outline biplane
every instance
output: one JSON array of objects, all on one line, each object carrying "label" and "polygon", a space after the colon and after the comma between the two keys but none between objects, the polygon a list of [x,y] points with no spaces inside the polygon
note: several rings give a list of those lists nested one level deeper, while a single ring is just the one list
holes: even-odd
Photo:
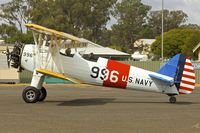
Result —
[{"label": "biplane", "polygon": [[19,44],[16,45],[11,53],[7,52],[10,59],[13,67],[21,69],[25,69],[33,72],[32,80],[30,85],[23,90],[22,94],[23,100],[27,103],[34,103],[44,101],[47,95],[47,91],[43,86],[45,76],[49,76],[72,81],[72,82],[76,83],[80,83],[125,89],[142,91],[146,91],[160,93],[165,94],[169,96],[169,103],[176,103],[176,96],[182,94],[190,94],[194,90],[195,86],[195,76],[194,69],[192,65],[191,60],[187,57],[181,54],[177,54],[156,72],[153,72],[118,62],[113,60],[100,57],[94,61],[92,58],[93,55],[91,54],[90,58],[83,58],[84,51],[76,51],[73,55],[70,51],[69,42],[75,47],[83,47],[87,46],[87,41],[84,41],[81,39],[72,35],[47,28],[34,24],[26,24],[25,26],[30,30],[32,30],[33,35],[35,44],[29,44],[25,45]]}]

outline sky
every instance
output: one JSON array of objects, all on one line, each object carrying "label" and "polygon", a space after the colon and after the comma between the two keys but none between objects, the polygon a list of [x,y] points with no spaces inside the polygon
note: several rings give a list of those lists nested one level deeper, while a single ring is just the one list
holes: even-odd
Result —
[{"label": "sky", "polygon": [[[187,23],[197,24],[200,25],[200,0],[163,0],[164,2],[164,9],[173,10],[182,10],[188,15],[188,19]],[[152,8],[152,10],[161,10],[162,8],[162,0],[140,0],[145,4],[150,5]],[[112,19],[111,20],[111,21],[107,24],[111,26],[114,23],[116,23],[116,20]],[[0,0],[0,4],[5,3],[12,0]]]},{"label": "sky", "polygon": [[[173,10],[181,10],[187,14],[188,16],[188,23],[196,24],[200,25],[200,0],[163,0],[164,2],[164,9]],[[152,6],[152,10],[161,10],[162,8],[162,0],[142,0],[143,3],[148,5]]]},{"label": "sky", "polygon": [[0,4],[5,3],[10,1],[12,0],[0,0]]},{"label": "sky", "polygon": [[[187,14],[188,16],[188,21],[185,23],[188,23],[200,25],[200,0],[163,0],[164,5],[164,9],[170,10],[181,10]],[[143,3],[152,7],[151,10],[161,10],[162,8],[162,0],[141,0],[142,2]],[[112,24],[116,23],[116,20],[114,18],[110,18],[112,19],[108,22],[108,26],[106,27],[110,28]]]}]

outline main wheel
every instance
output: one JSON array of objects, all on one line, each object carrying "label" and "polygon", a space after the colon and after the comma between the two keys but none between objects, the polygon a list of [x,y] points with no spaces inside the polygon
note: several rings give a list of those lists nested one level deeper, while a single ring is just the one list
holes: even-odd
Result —
[{"label": "main wheel", "polygon": [[176,97],[172,96],[169,98],[169,102],[172,103],[176,103]]},{"label": "main wheel", "polygon": [[36,103],[37,102],[40,95],[40,93],[38,89],[34,87],[30,86],[27,87],[23,90],[22,95],[23,100],[27,103]]},{"label": "main wheel", "polygon": [[40,91],[40,95],[38,99],[39,102],[44,101],[47,95],[47,91],[46,90],[43,86],[39,91]]}]

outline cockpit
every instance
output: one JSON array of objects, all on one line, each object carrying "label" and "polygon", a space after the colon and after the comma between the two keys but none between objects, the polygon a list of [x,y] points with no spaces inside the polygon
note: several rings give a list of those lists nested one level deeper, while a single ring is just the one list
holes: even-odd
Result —
[{"label": "cockpit", "polygon": [[83,49],[80,49],[76,48],[78,49],[72,48],[64,48],[66,49],[61,49],[60,52],[61,55],[69,57],[73,57],[76,52],[78,51],[81,56],[85,59],[89,61],[91,61],[96,62],[98,59],[98,57],[92,52],[88,54],[89,53],[84,53],[86,52],[81,50]]}]

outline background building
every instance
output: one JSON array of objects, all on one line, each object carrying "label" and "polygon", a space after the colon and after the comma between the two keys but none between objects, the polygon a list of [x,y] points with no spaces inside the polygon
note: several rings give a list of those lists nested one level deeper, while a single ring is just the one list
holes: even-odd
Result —
[{"label": "background building", "polygon": [[152,44],[155,40],[156,39],[139,39],[135,41],[133,45],[135,50],[135,51],[131,56],[134,60],[141,61],[146,61],[152,57],[151,53],[151,49],[150,48]]}]

